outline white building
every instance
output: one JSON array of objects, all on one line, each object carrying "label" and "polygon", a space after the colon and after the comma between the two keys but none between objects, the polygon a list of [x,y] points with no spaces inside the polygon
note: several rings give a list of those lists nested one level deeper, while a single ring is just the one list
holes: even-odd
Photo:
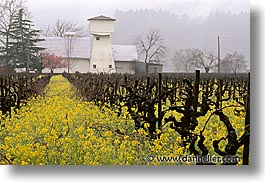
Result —
[{"label": "white building", "polygon": [[[90,72],[95,73],[129,73],[131,74],[143,72],[145,71],[145,63],[138,60],[137,50],[135,45],[111,45],[111,35],[114,31],[114,27],[115,19],[101,15],[99,16],[88,19],[90,23],[89,30],[91,35],[90,38],[78,38],[74,37],[74,34],[68,33],[66,34],[65,38],[51,37],[44,37],[45,41],[41,42],[39,46],[46,48],[45,52],[52,53],[58,56],[62,56],[65,61],[69,62],[69,68],[56,69],[53,73],[57,73],[68,72],[73,73],[77,72],[84,73]],[[162,72],[162,65],[157,65],[157,64],[152,67],[156,67],[153,72]],[[50,69],[44,69],[43,72],[50,72]]]},{"label": "white building", "polygon": [[111,35],[114,31],[114,25],[115,19],[103,16],[93,17],[87,20],[90,21],[89,27],[90,33],[92,36],[92,45],[90,61],[90,72],[96,73],[99,72],[114,73],[116,72],[114,60],[112,50],[110,37]]}]

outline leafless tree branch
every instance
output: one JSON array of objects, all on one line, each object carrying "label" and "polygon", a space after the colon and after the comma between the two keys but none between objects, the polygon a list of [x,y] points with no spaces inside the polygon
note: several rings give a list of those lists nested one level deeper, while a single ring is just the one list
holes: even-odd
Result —
[{"label": "leafless tree branch", "polygon": [[194,49],[192,55],[193,53],[192,60],[193,58],[193,63],[197,68],[201,68],[205,69],[205,72],[208,73],[209,73],[209,71],[213,68],[217,66],[216,61],[217,60],[216,56],[212,53],[208,52],[209,53],[206,53],[198,49]]},{"label": "leafless tree branch", "polygon": [[145,38],[145,39],[140,36],[137,36],[134,42],[138,49],[138,52],[144,55],[144,61],[146,64],[146,73],[148,73],[148,69],[147,67],[149,63],[155,62],[159,62],[160,60],[160,58],[164,57],[166,52],[166,47],[164,43],[164,40],[159,31],[155,30],[150,30],[147,34]]},{"label": "leafless tree branch", "polygon": [[53,25],[44,25],[42,28],[42,33],[44,36],[53,37],[64,37],[65,32],[76,32],[76,36],[78,37],[82,37],[86,36],[86,35],[83,30],[83,28],[76,23],[75,22],[65,21],[58,19],[57,20]]},{"label": "leafless tree branch", "polygon": [[247,67],[247,64],[245,60],[245,56],[242,54],[236,51],[232,54],[227,54],[223,60],[221,66],[223,67],[224,71],[232,72],[236,74],[239,71],[246,71]]}]

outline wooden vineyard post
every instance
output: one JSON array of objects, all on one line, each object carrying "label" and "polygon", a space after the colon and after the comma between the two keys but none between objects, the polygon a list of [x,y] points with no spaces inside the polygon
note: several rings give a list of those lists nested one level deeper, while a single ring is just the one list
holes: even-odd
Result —
[{"label": "wooden vineyard post", "polygon": [[118,80],[116,78],[114,88],[114,95],[117,95],[118,89]]},{"label": "wooden vineyard post", "polygon": [[222,78],[219,82],[219,94],[217,104],[217,108],[222,108],[222,96],[223,92],[222,94],[223,83]]},{"label": "wooden vineyard post", "polygon": [[[247,131],[247,127],[250,127],[250,73],[248,73],[248,87],[246,102],[246,109],[245,126],[245,132]],[[243,157],[243,165],[248,165],[249,163],[249,150],[250,140],[250,136],[248,136],[244,144]],[[250,133],[250,130],[249,131]]]},{"label": "wooden vineyard post", "polygon": [[[165,82],[165,88],[168,88],[168,77],[166,77]],[[167,99],[165,96],[163,99],[164,104],[165,102],[166,104]]]},{"label": "wooden vineyard post", "polygon": [[3,96],[4,95],[4,91],[3,78],[1,76],[0,81],[0,96]]},{"label": "wooden vineyard post", "polygon": [[194,84],[194,91],[193,89],[194,94],[193,107],[194,111],[197,112],[198,99],[199,91],[200,77],[200,70],[196,70],[196,76]]},{"label": "wooden vineyard post", "polygon": [[[177,87],[179,91],[178,96],[181,97],[182,95],[182,82],[180,81],[176,81],[174,82],[175,88]],[[177,95],[176,91],[175,89],[175,91],[174,94],[175,92],[174,97],[175,95],[174,100],[176,100],[176,93]]]},{"label": "wooden vineyard post", "polygon": [[231,81],[233,82],[233,97],[231,98],[235,99],[236,95],[236,84],[235,80]]},{"label": "wooden vineyard post", "polygon": [[123,95],[124,97],[127,93],[126,89],[127,83],[127,76],[125,74],[124,79],[124,84],[123,89],[124,87],[123,91]]},{"label": "wooden vineyard post", "polygon": [[177,87],[179,91],[178,93],[180,98],[181,96],[181,88],[179,83],[178,80],[174,79],[172,83],[173,84],[173,88],[172,86],[173,90],[174,88],[173,95],[174,104],[176,104],[176,100],[177,96],[176,93],[177,95]]},{"label": "wooden vineyard post", "polygon": [[137,92],[138,82],[140,81],[136,80],[135,79],[134,88],[134,92]]},{"label": "wooden vineyard post", "polygon": [[158,128],[161,129],[162,123],[162,100],[161,96],[162,88],[162,74],[160,73],[158,73],[158,87],[157,85],[158,93],[158,100],[159,98],[158,105]]},{"label": "wooden vineyard post", "polygon": [[150,77],[147,77],[146,88],[146,95],[147,95],[149,91],[150,81]]},{"label": "wooden vineyard post", "polygon": [[209,84],[210,84],[208,79],[207,78],[206,85],[206,91],[207,95],[209,91]]}]

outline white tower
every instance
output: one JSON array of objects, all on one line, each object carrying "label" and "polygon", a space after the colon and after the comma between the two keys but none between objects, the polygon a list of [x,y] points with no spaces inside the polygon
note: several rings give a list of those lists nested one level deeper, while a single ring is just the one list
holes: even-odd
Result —
[{"label": "white tower", "polygon": [[114,25],[115,19],[101,15],[101,16],[94,17],[89,19],[90,23],[89,29],[92,36],[92,46],[90,58],[90,72],[94,73],[98,73],[102,72],[107,73],[114,73],[116,72],[115,67],[114,60],[113,58],[111,45],[110,36],[114,31]]}]

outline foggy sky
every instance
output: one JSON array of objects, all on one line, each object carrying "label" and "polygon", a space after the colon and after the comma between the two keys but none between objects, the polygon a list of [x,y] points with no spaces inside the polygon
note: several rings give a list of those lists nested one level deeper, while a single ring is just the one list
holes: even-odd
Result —
[{"label": "foggy sky", "polygon": [[[216,37],[215,33],[221,34],[223,47],[222,51],[223,55],[230,51],[240,50],[246,57],[247,62],[250,62],[249,45],[249,25],[238,21],[234,22],[237,25],[229,26],[234,28],[231,33],[227,33],[226,28],[221,26],[221,28],[218,26],[210,28],[214,22],[209,22],[202,26],[208,27],[209,29],[202,32],[198,30],[196,36],[201,35],[198,40],[186,41],[195,34],[192,29],[189,36],[184,33],[189,32],[181,27],[176,29],[172,28],[173,25],[163,21],[169,19],[171,13],[180,16],[184,14],[195,19],[201,23],[205,22],[200,20],[209,20],[208,16],[217,18],[213,14],[217,10],[221,12],[236,14],[243,12],[250,12],[250,7],[249,0],[26,0],[28,9],[31,14],[31,18],[36,28],[42,29],[44,25],[51,25],[55,23],[57,19],[64,21],[69,21],[75,23],[84,28],[84,31],[88,31],[88,24],[87,19],[95,16],[102,15],[113,17],[115,18],[115,11],[118,10],[130,13],[129,10],[149,10],[151,9],[160,11],[155,15],[163,16],[160,10],[166,11],[170,13],[166,13],[167,17],[159,18],[156,19],[157,21],[150,20],[146,17],[132,17],[128,16],[128,21],[122,16],[117,17],[116,30],[112,40],[114,43],[123,44],[131,44],[133,39],[137,33],[136,27],[137,23],[143,25],[155,24],[156,27],[162,26],[161,31],[165,37],[165,41],[168,47],[167,56],[165,59],[169,60],[173,55],[174,50],[182,48],[185,46],[192,47],[196,46],[206,50],[216,50]],[[173,67],[170,61],[167,61],[164,65],[164,70],[171,71]],[[220,22],[229,25],[230,19],[221,20],[225,22]],[[227,39],[226,37],[233,35],[233,39]],[[245,44],[237,44],[236,42],[242,42],[243,39]],[[240,31],[240,27],[244,29],[245,34]],[[143,28],[137,31],[144,32]],[[147,16],[148,14],[143,13],[142,16]],[[140,22],[143,20],[149,21],[151,22]],[[184,26],[185,24],[178,24],[178,26]],[[132,12],[132,16],[137,15]],[[187,23],[193,23],[191,21],[187,21]],[[169,37],[174,34],[174,38]],[[240,33],[232,34],[237,31]],[[211,38],[211,34],[215,34]],[[179,34],[175,35],[177,31]]]},{"label": "foggy sky", "polygon": [[248,0],[44,0],[27,0],[27,6],[31,15],[35,25],[38,26],[53,24],[58,18],[62,20],[72,21],[80,24],[85,25],[88,18],[102,14],[108,16],[114,16],[115,10],[122,10],[127,11],[131,9],[133,10],[140,9],[161,9],[166,10],[179,15],[186,14],[191,17],[196,16],[208,16],[211,12],[216,10],[225,11],[225,12],[230,11],[233,13],[238,13],[241,11],[249,11],[250,6]]}]

